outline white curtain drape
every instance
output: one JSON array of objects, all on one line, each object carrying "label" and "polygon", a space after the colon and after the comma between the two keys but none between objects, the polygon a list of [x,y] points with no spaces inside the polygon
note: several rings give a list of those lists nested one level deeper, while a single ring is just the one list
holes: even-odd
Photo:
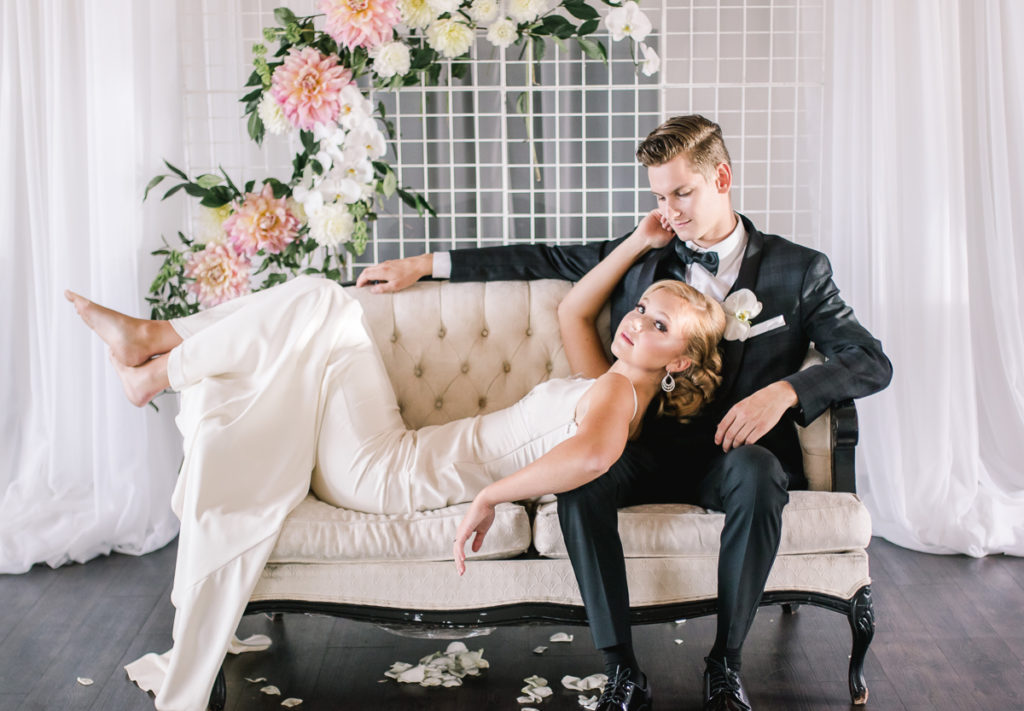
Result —
[{"label": "white curtain drape", "polygon": [[175,206],[141,203],[143,186],[161,168],[160,157],[180,157],[180,103],[174,4],[125,0],[4,0],[0,9],[0,224],[0,375],[0,400],[3,404],[0,446],[0,572],[22,572],[38,561],[56,565],[111,552],[143,553],[168,543],[178,528],[168,503],[181,456],[179,440],[171,419],[177,403],[165,397],[161,414],[128,406],[100,341],[81,323],[61,293],[67,287],[128,313],[147,314],[142,295],[155,267],[148,253],[182,221]]},{"label": "white curtain drape", "polygon": [[1024,252],[1024,5],[1016,0],[867,0],[832,3],[830,102],[825,122],[827,139],[822,247],[833,257],[839,281],[861,317],[881,339],[896,368],[892,387],[860,404],[859,488],[872,512],[875,532],[903,546],[931,552],[1024,554]]}]

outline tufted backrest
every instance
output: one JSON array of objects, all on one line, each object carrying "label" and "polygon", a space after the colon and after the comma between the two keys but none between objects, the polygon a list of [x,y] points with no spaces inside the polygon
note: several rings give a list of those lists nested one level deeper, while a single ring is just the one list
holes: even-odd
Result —
[{"label": "tufted backrest", "polygon": [[[413,429],[499,409],[517,402],[536,384],[551,377],[570,376],[559,333],[556,307],[572,284],[559,280],[480,283],[422,282],[395,294],[376,295],[365,289],[349,287],[348,292],[362,303],[367,323],[390,376],[404,420]],[[813,489],[831,489],[831,463],[827,424],[819,420],[801,434],[807,476]],[[603,333],[609,332],[607,308],[599,325]]]}]

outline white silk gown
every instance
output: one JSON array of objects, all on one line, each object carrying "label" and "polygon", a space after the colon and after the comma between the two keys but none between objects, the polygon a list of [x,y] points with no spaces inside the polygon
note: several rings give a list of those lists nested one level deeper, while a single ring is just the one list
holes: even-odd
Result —
[{"label": "white silk gown", "polygon": [[171,323],[184,341],[167,356],[170,386],[181,393],[181,409],[176,421],[184,439],[184,459],[171,505],[181,521],[172,601],[176,609],[172,649],[162,655],[150,654],[126,666],[130,678],[146,691],[154,691],[159,711],[202,711],[207,705],[212,685],[252,591],[268,559],[286,516],[312,489],[319,498],[340,507],[372,513],[399,513],[439,508],[471,500],[484,486],[527,465],[573,434],[576,404],[593,381],[576,378],[542,382],[517,404],[497,412],[412,431],[405,426],[379,352],[364,325],[362,307],[337,284],[321,279],[301,277],[274,288],[246,296]]}]

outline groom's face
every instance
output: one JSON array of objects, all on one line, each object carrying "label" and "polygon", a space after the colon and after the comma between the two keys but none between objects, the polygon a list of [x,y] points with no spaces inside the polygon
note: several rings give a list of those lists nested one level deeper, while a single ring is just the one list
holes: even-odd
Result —
[{"label": "groom's face", "polygon": [[710,246],[730,235],[735,223],[729,197],[729,189],[731,185],[731,171],[726,163],[720,164],[710,179],[701,173],[694,170],[688,158],[681,154],[664,164],[647,168],[652,193],[656,196],[658,209],[667,217],[673,230],[680,239],[692,241],[703,247]]}]

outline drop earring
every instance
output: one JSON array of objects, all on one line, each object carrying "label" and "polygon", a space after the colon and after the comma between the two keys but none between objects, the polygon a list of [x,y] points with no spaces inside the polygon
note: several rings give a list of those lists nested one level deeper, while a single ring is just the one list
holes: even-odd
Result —
[{"label": "drop earring", "polygon": [[670,372],[666,372],[665,376],[661,382],[661,388],[665,393],[671,392],[675,389],[676,385],[675,380]]}]

